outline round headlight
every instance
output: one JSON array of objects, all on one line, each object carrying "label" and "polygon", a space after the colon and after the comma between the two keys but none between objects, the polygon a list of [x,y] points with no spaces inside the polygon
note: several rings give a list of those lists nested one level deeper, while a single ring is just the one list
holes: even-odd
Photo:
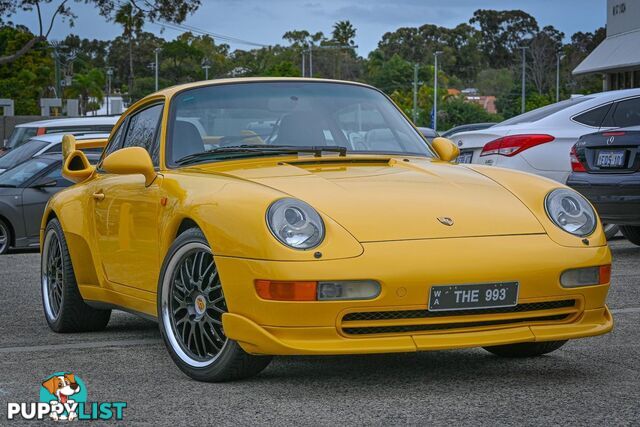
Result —
[{"label": "round headlight", "polygon": [[590,234],[595,230],[597,223],[597,219],[595,211],[583,196],[573,190],[565,189],[557,189],[552,191],[547,195],[545,203],[546,210],[549,217],[558,227],[571,234],[578,236],[586,236]]},{"label": "round headlight", "polygon": [[285,198],[276,201],[269,208],[267,212],[267,224],[272,234],[282,243],[292,248],[301,250],[313,248],[319,245],[324,238],[324,225],[320,216],[316,210],[305,202],[295,199],[289,198]]}]

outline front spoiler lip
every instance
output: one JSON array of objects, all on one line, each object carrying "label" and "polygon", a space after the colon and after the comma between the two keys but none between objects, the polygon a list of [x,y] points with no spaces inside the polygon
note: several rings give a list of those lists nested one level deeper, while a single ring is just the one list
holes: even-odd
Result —
[{"label": "front spoiler lip", "polygon": [[522,325],[469,332],[453,332],[438,334],[422,334],[357,338],[346,338],[340,335],[335,327],[278,328],[274,327],[263,327],[243,316],[231,313],[223,314],[223,324],[226,336],[238,342],[245,351],[252,354],[279,355],[327,355],[408,352],[490,346],[526,342],[565,340],[605,334],[613,329],[613,318],[608,306],[595,309],[585,310],[573,323],[526,326]]}]

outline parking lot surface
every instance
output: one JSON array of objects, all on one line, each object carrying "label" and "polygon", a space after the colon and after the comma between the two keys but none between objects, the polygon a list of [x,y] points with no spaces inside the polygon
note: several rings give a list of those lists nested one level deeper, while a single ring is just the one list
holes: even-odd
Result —
[{"label": "parking lot surface", "polygon": [[639,425],[640,416],[640,249],[624,240],[617,240],[611,243],[614,259],[612,286],[607,304],[613,309],[616,325],[611,334],[571,342],[550,355],[535,359],[510,360],[497,358],[480,349],[430,352],[414,354],[325,357],[277,357],[261,375],[246,381],[221,384],[199,383],[189,379],[176,368],[162,344],[156,324],[125,313],[115,312],[107,329],[100,333],[57,334],[49,330],[42,313],[39,286],[39,253],[18,253],[0,257],[0,424],[11,425],[6,421],[7,402],[37,402],[41,380],[56,371],[70,371],[81,377],[87,386],[89,401],[126,401],[125,423],[155,425],[270,424],[307,425],[354,424],[380,425],[397,424],[496,424],[541,425],[551,424],[590,425]]}]

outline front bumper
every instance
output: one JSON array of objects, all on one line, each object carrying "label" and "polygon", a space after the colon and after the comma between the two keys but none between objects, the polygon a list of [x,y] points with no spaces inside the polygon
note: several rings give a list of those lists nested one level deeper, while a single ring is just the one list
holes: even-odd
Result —
[{"label": "front bumper", "polygon": [[572,173],[567,181],[568,185],[588,198],[595,207],[600,217],[603,222],[624,225],[640,225],[640,172],[628,174],[627,173],[607,174],[583,173]]},{"label": "front bumper", "polygon": [[[611,330],[613,325],[611,314],[605,305],[609,285],[567,289],[559,285],[559,276],[565,269],[608,264],[612,261],[608,247],[571,248],[559,246],[545,235],[512,236],[364,243],[364,255],[351,259],[287,262],[215,257],[230,312],[223,316],[225,335],[238,342],[248,353],[273,355],[382,353],[497,345],[521,342],[560,340],[603,334]],[[520,282],[519,311],[479,312],[432,317],[426,309],[430,286],[434,285],[514,281]],[[289,280],[343,280],[374,279],[382,284],[382,292],[376,299],[365,301],[284,302],[262,300],[255,294],[254,279]]]}]

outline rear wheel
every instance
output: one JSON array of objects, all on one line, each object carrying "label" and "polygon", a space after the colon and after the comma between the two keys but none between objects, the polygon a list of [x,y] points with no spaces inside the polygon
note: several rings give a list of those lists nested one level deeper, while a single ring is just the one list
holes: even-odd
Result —
[{"label": "rear wheel", "polygon": [[42,250],[41,265],[41,290],[45,317],[51,329],[57,332],[80,332],[101,330],[105,328],[110,318],[111,310],[96,309],[87,305],[82,298],[78,289],[70,255],[62,229],[58,220],[55,219],[49,222],[45,230],[45,238]]},{"label": "rear wheel", "polygon": [[4,220],[0,219],[0,255],[6,254],[9,249],[11,241],[11,232],[9,227]]},{"label": "rear wheel", "polygon": [[619,226],[615,224],[603,224],[603,228],[605,233],[606,239],[609,240],[613,239],[620,230]]},{"label": "rear wheel", "polygon": [[165,259],[159,280],[158,301],[158,313],[160,330],[166,346],[173,360],[182,371],[195,380],[210,382],[226,381],[246,378],[257,374],[267,367],[272,358],[268,356],[254,356],[247,353],[234,341],[226,338],[222,324],[222,315],[228,311],[221,282],[211,250],[202,232],[197,227],[186,231],[177,238],[171,247]]},{"label": "rear wheel", "polygon": [[522,357],[534,357],[553,352],[563,346],[568,341],[564,340],[565,341],[529,342],[496,346],[484,347],[485,350],[496,355],[503,357],[517,358]]},{"label": "rear wheel", "polygon": [[624,236],[626,238],[631,242],[635,244],[636,245],[640,246],[640,226],[620,226],[620,230]]}]

